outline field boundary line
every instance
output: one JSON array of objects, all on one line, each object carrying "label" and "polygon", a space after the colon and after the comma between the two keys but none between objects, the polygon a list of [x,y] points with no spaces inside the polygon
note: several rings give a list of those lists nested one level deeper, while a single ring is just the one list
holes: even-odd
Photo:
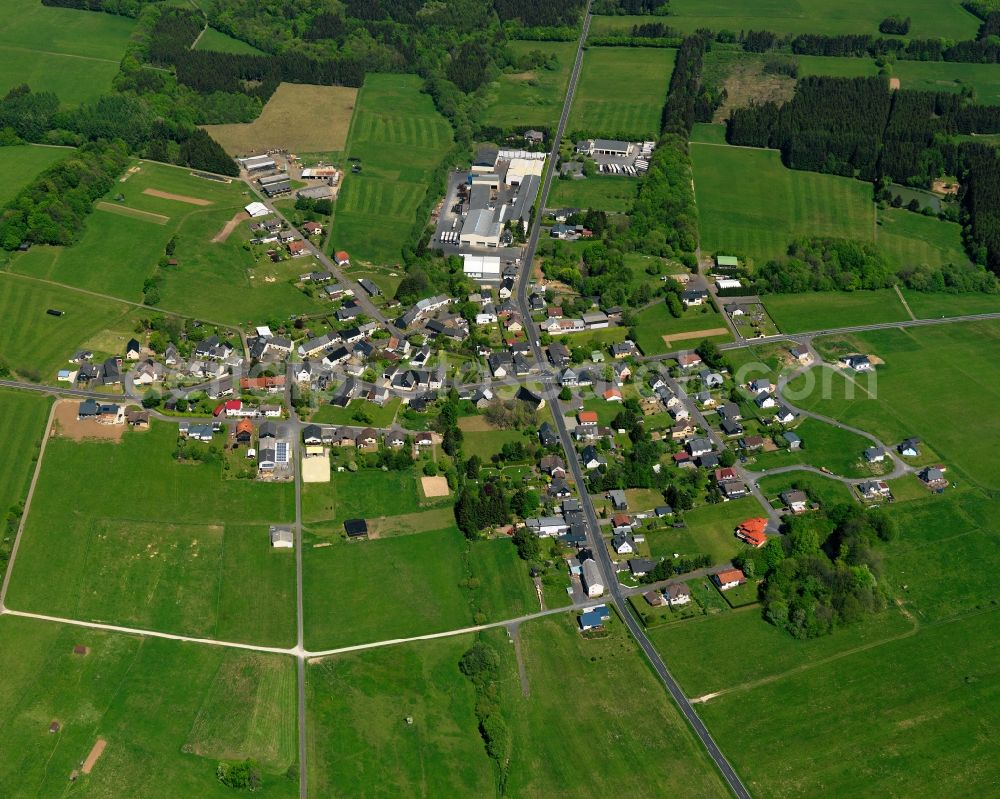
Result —
[{"label": "field boundary line", "polygon": [[917,317],[911,309],[907,301],[901,291],[898,284],[894,284],[894,288],[895,292],[906,311],[912,320],[916,321]]},{"label": "field boundary line", "polygon": [[106,212],[150,222],[160,225],[165,225],[170,221],[170,217],[164,215],[138,209],[128,206],[118,205],[105,201],[99,201],[95,204],[95,208]]},{"label": "field boundary line", "polygon": [[55,416],[58,401],[53,401],[40,445],[35,467],[24,502],[23,508],[0,589],[0,614],[5,613],[5,602],[19,547],[23,534],[41,469]]},{"label": "field boundary line", "polygon": [[121,63],[115,60],[69,53],[63,53],[32,48],[19,47],[15,45],[4,44],[0,44],[0,50],[9,50],[19,52],[57,56],[117,65]]}]

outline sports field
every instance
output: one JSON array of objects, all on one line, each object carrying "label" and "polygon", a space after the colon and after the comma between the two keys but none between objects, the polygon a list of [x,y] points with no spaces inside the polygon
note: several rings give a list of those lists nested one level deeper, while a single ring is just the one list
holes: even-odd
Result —
[{"label": "sports field", "polygon": [[[240,225],[225,241],[211,241],[242,207],[252,199],[243,183],[212,181],[192,175],[189,170],[151,162],[137,162],[138,171],[127,172],[90,216],[80,241],[71,247],[36,247],[13,258],[13,271],[137,302],[143,302],[143,281],[155,273],[168,241],[176,237],[175,259],[178,265],[161,269],[158,307],[229,324],[280,318],[322,308],[320,300],[307,297],[289,282],[303,271],[295,258],[273,264],[265,257],[258,263],[243,245],[251,238],[247,225]],[[114,213],[115,208],[132,214]]]},{"label": "sports field", "polygon": [[634,178],[614,176],[606,176],[597,174],[583,179],[558,179],[553,182],[548,204],[553,207],[566,207],[601,210],[611,213],[624,213],[629,211],[633,206],[641,181]]},{"label": "sports field", "polygon": [[506,540],[476,542],[470,545],[453,524],[445,529],[369,540],[345,542],[338,538],[307,536],[304,549],[305,631],[307,648],[317,650],[460,628],[473,624],[477,613],[491,622],[538,610],[538,603],[524,563],[517,560],[513,546]]},{"label": "sports field", "polygon": [[347,156],[361,160],[362,173],[347,172],[336,206],[330,243],[336,250],[348,250],[354,262],[399,263],[403,246],[410,244],[409,237],[417,220],[415,215],[427,192],[432,174],[452,145],[451,129],[446,120],[437,113],[429,96],[421,92],[422,81],[417,77],[408,75],[368,74],[359,93],[347,145]]},{"label": "sports field", "polygon": [[[139,796],[154,799],[194,796],[222,799],[234,795],[215,776],[219,761],[252,758],[260,762],[264,786],[260,796],[290,798],[298,795],[298,783],[285,774],[297,761],[295,670],[292,658],[109,633],[12,617],[0,618],[0,669],[5,676],[0,687],[0,725],[4,730],[4,756],[0,761],[0,793],[11,799],[71,794],[83,797]],[[90,774],[79,774],[80,765],[100,738],[107,743]],[[57,733],[48,732],[53,720],[60,725]],[[73,654],[76,646],[86,647],[86,654]]]},{"label": "sports field", "polygon": [[534,51],[556,56],[557,61],[554,69],[538,68],[528,71],[503,73],[491,87],[487,106],[482,116],[482,124],[504,128],[530,125],[550,127],[557,123],[562,110],[567,81],[575,58],[576,48],[575,42],[523,41],[508,41],[507,47],[514,54],[522,57]]},{"label": "sports field", "polygon": [[702,248],[710,252],[734,253],[759,264],[784,254],[790,242],[799,237],[832,236],[872,240],[874,219],[870,185],[849,178],[787,169],[782,165],[777,151],[693,143],[690,148],[693,164]]},{"label": "sports field", "polygon": [[241,54],[252,54],[261,55],[262,51],[250,44],[234,38],[213,28],[207,28],[198,39],[195,49],[201,50]]},{"label": "sports field", "polygon": [[110,89],[111,80],[119,72],[119,64],[129,37],[135,25],[135,19],[103,13],[44,6],[33,0],[0,0],[0,10],[4,23],[0,28],[0,97],[19,84],[26,83],[35,91],[53,91],[63,104],[73,106],[92,100]]},{"label": "sports field", "polygon": [[9,178],[0,187],[0,206],[4,205],[16,196],[18,192],[31,182],[35,176],[49,166],[73,153],[73,149],[30,145],[0,147],[0,169]]},{"label": "sports field", "polygon": [[344,149],[358,90],[348,87],[282,83],[267,101],[260,115],[254,122],[203,126],[231,155],[244,155],[278,149],[286,149],[292,153],[337,151]]},{"label": "sports field", "polygon": [[[766,30],[778,33],[863,34],[878,35],[879,22],[891,13],[904,13],[913,19],[909,37],[969,39],[976,37],[979,20],[961,7],[960,0],[911,0],[899,9],[862,0],[833,0],[826,2],[811,0],[720,0],[709,5],[697,0],[674,0],[670,5],[670,16],[664,23],[687,32],[705,28],[715,31],[726,30],[738,33],[744,30]],[[635,17],[597,16],[591,29],[596,35],[608,30],[627,28],[649,21],[649,17]]]},{"label": "sports field", "polygon": [[767,310],[782,333],[793,333],[867,324],[908,320],[910,317],[892,288],[882,290],[845,292],[813,292],[801,294],[769,294],[762,297]]},{"label": "sports field", "polygon": [[586,50],[567,129],[570,135],[577,133],[591,137],[624,138],[643,140],[658,138],[661,114],[676,53],[674,49],[598,47]]},{"label": "sports field", "polygon": [[267,526],[291,520],[293,504],[292,486],[223,479],[221,464],[179,464],[172,459],[177,428],[166,423],[155,423],[149,431],[127,432],[119,443],[90,441],[79,443],[60,438],[50,440],[14,570],[7,604],[16,609],[222,639],[286,646],[294,641],[294,559],[290,552],[271,549]]},{"label": "sports field", "polygon": [[886,254],[892,264],[899,268],[924,265],[936,267],[949,263],[966,265],[970,263],[961,241],[961,226],[957,223],[943,221],[933,217],[928,217],[902,209],[887,208],[878,212],[879,225],[876,231],[876,243]]},{"label": "sports field", "polygon": [[[0,272],[0,315],[5,321],[0,327],[0,358],[17,376],[37,382],[55,382],[57,369],[69,367],[68,360],[78,349],[89,348],[104,356],[122,352],[125,344],[133,333],[139,310],[118,302],[90,296],[61,286],[47,284]],[[64,310],[64,316],[54,317],[45,313],[49,308]]]}]

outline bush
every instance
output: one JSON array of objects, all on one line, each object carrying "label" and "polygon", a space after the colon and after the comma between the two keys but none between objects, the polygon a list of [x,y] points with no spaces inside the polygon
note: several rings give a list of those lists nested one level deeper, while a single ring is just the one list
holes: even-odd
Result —
[{"label": "bush", "polygon": [[256,761],[249,759],[234,763],[220,762],[217,769],[217,777],[222,784],[234,789],[254,792],[260,789],[263,785],[261,778],[260,768]]}]

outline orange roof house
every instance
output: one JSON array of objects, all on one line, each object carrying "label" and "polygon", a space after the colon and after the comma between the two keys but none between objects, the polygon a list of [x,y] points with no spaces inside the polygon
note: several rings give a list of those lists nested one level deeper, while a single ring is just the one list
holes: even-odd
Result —
[{"label": "orange roof house", "polygon": [[768,522],[767,518],[757,517],[745,520],[736,528],[735,533],[736,537],[753,547],[758,548],[764,546],[767,542],[766,530]]},{"label": "orange roof house", "polygon": [[584,425],[596,425],[598,422],[598,414],[593,411],[582,411],[578,413],[577,419],[579,424]]},{"label": "orange roof house", "polygon": [[723,570],[712,576],[713,581],[715,581],[720,590],[726,590],[736,587],[745,583],[746,579],[745,574],[739,569],[734,568]]}]

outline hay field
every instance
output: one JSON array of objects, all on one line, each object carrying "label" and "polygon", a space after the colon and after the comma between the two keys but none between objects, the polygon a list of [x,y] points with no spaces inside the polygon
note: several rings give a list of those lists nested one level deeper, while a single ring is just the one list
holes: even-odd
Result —
[{"label": "hay field", "polygon": [[251,123],[203,126],[231,155],[244,155],[263,152],[270,149],[286,149],[293,153],[338,151],[344,149],[358,90],[347,87],[281,83],[268,101],[258,119]]}]

